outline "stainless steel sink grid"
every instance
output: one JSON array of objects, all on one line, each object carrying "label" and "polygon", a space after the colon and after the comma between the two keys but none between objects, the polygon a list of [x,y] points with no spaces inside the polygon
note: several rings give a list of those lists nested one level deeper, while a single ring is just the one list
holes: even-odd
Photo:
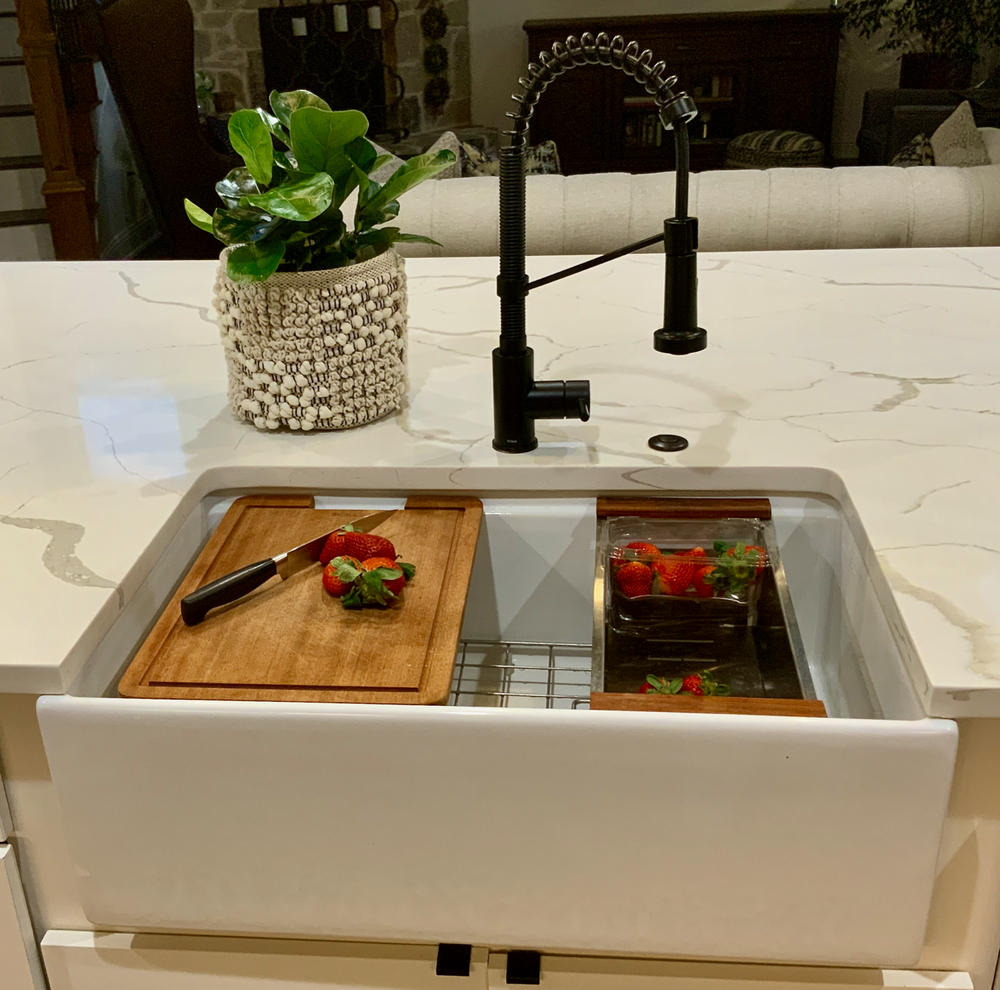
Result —
[{"label": "stainless steel sink grid", "polygon": [[591,644],[515,642],[500,642],[485,640],[462,640],[457,654],[455,671],[448,703],[452,705],[507,708],[511,707],[559,709],[589,708],[591,676]]}]

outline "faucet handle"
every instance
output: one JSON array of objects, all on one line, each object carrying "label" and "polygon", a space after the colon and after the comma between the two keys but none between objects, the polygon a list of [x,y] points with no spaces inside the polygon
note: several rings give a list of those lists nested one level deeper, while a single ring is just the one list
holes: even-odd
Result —
[{"label": "faucet handle", "polygon": [[571,380],[569,381],[535,381],[529,390],[525,404],[527,415],[534,419],[578,419],[585,422],[590,418],[590,383],[586,380]]}]

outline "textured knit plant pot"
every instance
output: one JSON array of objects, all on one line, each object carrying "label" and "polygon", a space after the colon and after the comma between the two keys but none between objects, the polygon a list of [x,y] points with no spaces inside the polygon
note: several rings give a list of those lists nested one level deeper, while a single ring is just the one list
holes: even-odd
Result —
[{"label": "textured knit plant pot", "polygon": [[228,371],[228,395],[232,413],[261,429],[326,430],[351,428],[376,420],[400,408],[405,391],[406,325],[406,279],[403,259],[391,250],[373,259],[350,267],[319,271],[275,273],[263,282],[235,283],[227,276],[223,254],[215,285],[215,303]]}]

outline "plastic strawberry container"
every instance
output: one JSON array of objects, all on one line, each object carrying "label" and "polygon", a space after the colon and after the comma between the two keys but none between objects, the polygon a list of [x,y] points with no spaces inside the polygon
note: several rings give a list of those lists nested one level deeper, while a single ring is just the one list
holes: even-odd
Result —
[{"label": "plastic strawberry container", "polygon": [[650,675],[672,681],[705,672],[720,684],[720,692],[745,697],[803,697],[799,658],[791,655],[784,602],[779,601],[774,571],[773,531],[769,522],[744,518],[681,520],[617,517],[603,521],[598,546],[595,591],[594,691],[638,692]]}]

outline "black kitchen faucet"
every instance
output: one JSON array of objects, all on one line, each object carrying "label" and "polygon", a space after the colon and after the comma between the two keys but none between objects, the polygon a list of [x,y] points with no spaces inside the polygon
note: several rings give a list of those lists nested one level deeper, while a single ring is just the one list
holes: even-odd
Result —
[{"label": "black kitchen faucet", "polygon": [[[707,332],[697,326],[697,219],[687,215],[690,159],[687,125],[698,113],[693,100],[683,92],[675,93],[676,77],[665,77],[665,62],[652,63],[652,53],[618,35],[611,38],[603,31],[595,37],[588,32],[577,38],[573,35],[542,52],[519,81],[523,91],[513,96],[520,109],[507,115],[513,119],[509,146],[500,149],[500,272],[497,283],[501,312],[500,345],[493,351],[494,449],[512,453],[525,452],[537,448],[536,419],[590,419],[590,385],[588,381],[534,381],[533,352],[527,345],[524,300],[530,290],[664,240],[666,264],[664,326],[654,332],[654,349],[665,353],[686,354],[706,348]],[[551,81],[573,67],[585,64],[602,64],[623,71],[641,83],[653,99],[662,127],[674,130],[676,155],[675,176],[675,217],[664,221],[664,232],[531,282],[525,272],[525,149],[528,126],[538,100]],[[684,449],[684,438],[661,435],[650,439],[650,445],[660,449]]]}]

